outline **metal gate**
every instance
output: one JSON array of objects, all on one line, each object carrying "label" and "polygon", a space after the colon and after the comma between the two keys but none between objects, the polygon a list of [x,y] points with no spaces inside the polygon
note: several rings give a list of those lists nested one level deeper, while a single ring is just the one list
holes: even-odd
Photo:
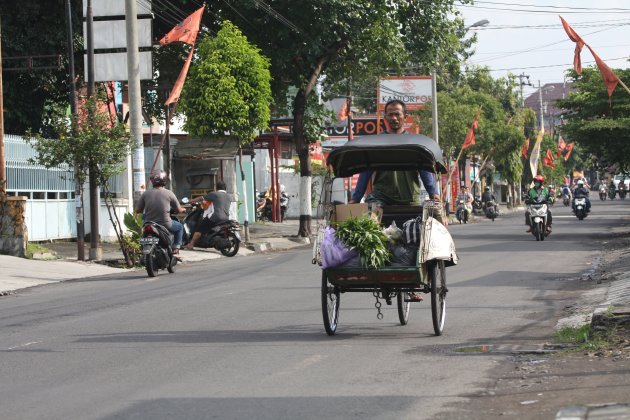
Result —
[{"label": "metal gate", "polygon": [[76,237],[76,227],[74,209],[74,176],[67,165],[48,169],[33,162],[37,155],[33,147],[20,136],[12,135],[4,135],[5,147],[7,182],[6,194],[14,196],[24,196],[28,198],[26,221],[29,241],[37,241],[59,239],[67,239]]}]

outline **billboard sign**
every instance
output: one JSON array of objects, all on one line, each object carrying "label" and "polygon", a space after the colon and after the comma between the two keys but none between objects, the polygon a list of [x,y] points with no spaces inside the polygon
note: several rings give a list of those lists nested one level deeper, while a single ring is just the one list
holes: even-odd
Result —
[{"label": "billboard sign", "polygon": [[387,77],[380,79],[378,87],[378,100],[379,110],[383,110],[385,105],[388,101],[396,99],[402,101],[406,106],[408,110],[412,110],[422,108],[432,101],[432,80],[431,76],[402,76],[400,77]]}]

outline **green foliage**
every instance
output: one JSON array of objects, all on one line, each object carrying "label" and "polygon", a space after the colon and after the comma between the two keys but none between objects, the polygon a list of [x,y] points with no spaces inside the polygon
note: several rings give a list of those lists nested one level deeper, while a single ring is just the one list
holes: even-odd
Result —
[{"label": "green foliage", "polygon": [[142,214],[136,214],[128,212],[124,214],[123,220],[124,224],[128,230],[134,240],[139,241],[142,235],[143,229],[143,225]]},{"label": "green foliage", "polygon": [[85,111],[71,117],[69,122],[65,115],[56,115],[52,121],[52,125],[56,138],[45,138],[39,134],[27,132],[26,137],[38,154],[34,161],[48,168],[66,165],[77,170],[78,177],[75,181],[82,186],[91,167],[95,171],[97,184],[123,171],[126,158],[136,146],[134,141],[126,130],[125,126],[116,123],[112,124],[109,115],[99,109],[99,96],[94,96],[85,103]]},{"label": "green foliage", "polygon": [[386,236],[383,234],[381,226],[371,218],[363,217],[357,218],[350,218],[338,224],[335,235],[346,245],[357,250],[363,266],[370,269],[376,269],[382,267],[391,259],[391,255],[387,245],[388,241]]},{"label": "green foliage", "polygon": [[249,43],[237,27],[226,20],[215,38],[207,37],[198,45],[197,58],[191,66],[188,78],[181,97],[180,106],[186,117],[185,129],[194,136],[208,137],[229,134],[238,137],[242,144],[251,142],[259,130],[266,128],[270,118],[269,106],[272,100],[270,82],[269,61],[260,54],[260,50]]},{"label": "green foliage", "polygon": [[[575,142],[580,147],[573,150],[572,155],[583,156],[594,155],[601,168],[607,167],[617,162],[623,171],[630,169],[630,144],[627,140],[630,136],[630,96],[621,86],[617,87],[610,100],[600,74],[596,68],[586,68],[580,77],[573,71],[569,72],[573,80],[573,90],[566,99],[558,101],[556,105],[569,111],[565,116],[566,123],[563,127],[563,137],[570,142]],[[630,78],[630,70],[612,69],[621,80],[626,80]]]}]

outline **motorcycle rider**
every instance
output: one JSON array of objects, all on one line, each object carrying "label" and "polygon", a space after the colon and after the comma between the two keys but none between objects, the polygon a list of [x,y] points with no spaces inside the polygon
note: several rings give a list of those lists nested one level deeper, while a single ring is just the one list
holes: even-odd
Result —
[{"label": "motorcycle rider", "polygon": [[481,197],[482,207],[485,212],[487,202],[494,201],[496,200],[494,195],[490,192],[490,187],[486,186],[483,193]]},{"label": "motorcycle rider", "polygon": [[153,187],[152,189],[147,191],[142,194],[136,206],[135,213],[138,214],[144,213],[144,222],[155,222],[165,227],[174,235],[173,250],[173,254],[177,256],[182,243],[183,233],[183,226],[179,221],[170,219],[170,212],[184,213],[187,211],[181,205],[173,192],[165,188],[167,178],[165,172],[159,171],[150,176],[150,181]]},{"label": "motorcycle rider", "polygon": [[[545,178],[541,175],[537,175],[534,179],[534,186],[529,190],[527,194],[526,203],[531,202],[543,202],[549,200],[549,191],[544,185]],[[547,232],[551,232],[552,216],[551,212],[548,205],[547,210]],[[528,211],[526,211],[525,216],[526,223],[529,227],[526,232],[531,233],[532,231],[530,216]]]},{"label": "motorcycle rider", "polygon": [[573,193],[574,198],[572,202],[572,207],[574,214],[576,210],[575,201],[576,198],[586,198],[586,212],[590,212],[591,203],[589,197],[588,198],[589,192],[587,188],[586,188],[583,180],[578,180],[576,187]]},{"label": "motorcycle rider", "polygon": [[202,220],[198,223],[196,227],[190,242],[186,245],[186,249],[192,250],[197,242],[203,234],[210,232],[213,227],[219,224],[229,221],[229,214],[231,202],[231,197],[226,191],[226,185],[224,181],[220,180],[216,183],[217,191],[211,192],[203,196],[196,197],[190,201],[193,203],[204,201],[208,204],[204,212]]},{"label": "motorcycle rider", "polygon": [[625,184],[625,178],[624,178],[620,180],[620,181],[617,188],[620,198],[625,198],[626,191]]}]

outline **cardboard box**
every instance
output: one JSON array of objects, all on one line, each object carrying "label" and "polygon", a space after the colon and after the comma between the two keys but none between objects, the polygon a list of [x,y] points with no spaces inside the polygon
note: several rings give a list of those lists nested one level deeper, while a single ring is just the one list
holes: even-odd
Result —
[{"label": "cardboard box", "polygon": [[375,207],[371,213],[368,209],[368,205],[365,203],[356,203],[354,204],[336,205],[335,208],[336,216],[335,218],[336,222],[341,222],[346,220],[352,217],[356,218],[359,217],[369,217],[380,223],[381,218],[383,210],[379,207]]},{"label": "cardboard box", "polygon": [[369,212],[368,209],[368,205],[365,203],[356,203],[352,204],[336,205],[335,208],[335,218],[336,222],[341,222],[353,217],[355,218],[363,216],[367,216]]}]

